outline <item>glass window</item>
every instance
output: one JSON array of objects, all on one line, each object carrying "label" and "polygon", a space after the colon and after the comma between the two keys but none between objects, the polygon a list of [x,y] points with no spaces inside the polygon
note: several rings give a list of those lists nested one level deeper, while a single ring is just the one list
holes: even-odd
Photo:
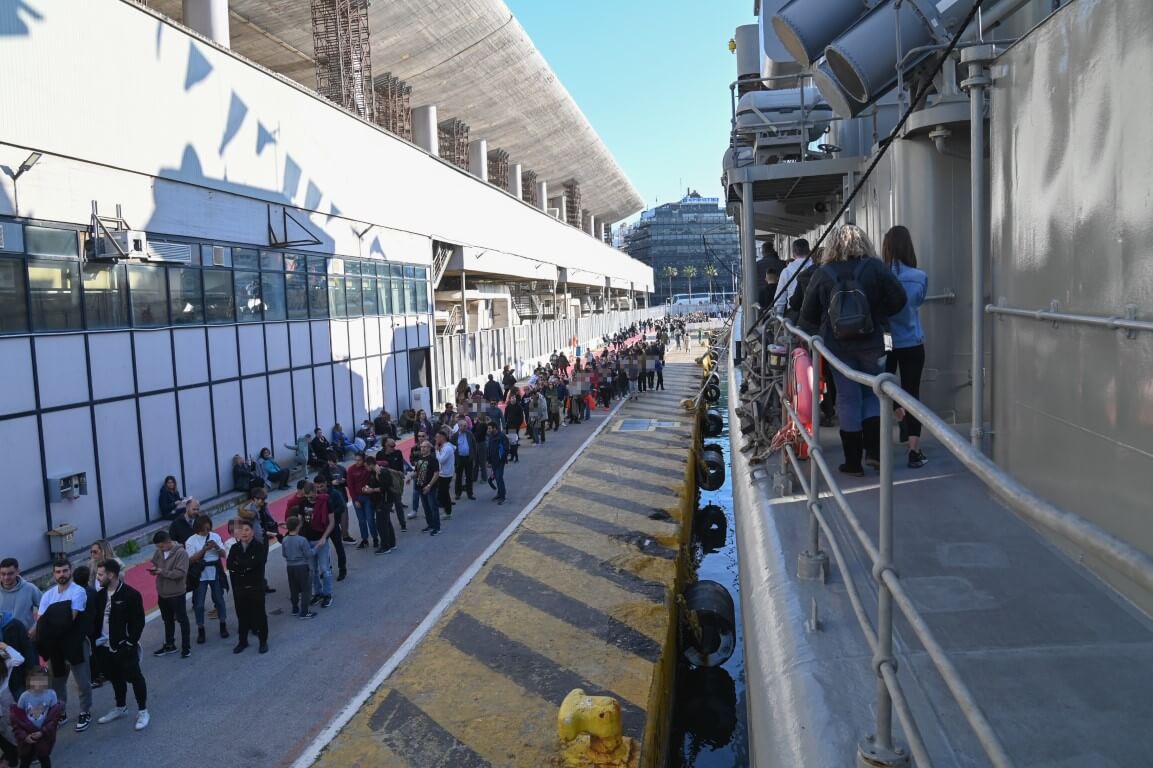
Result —
[{"label": "glass window", "polygon": [[356,276],[345,278],[346,287],[347,317],[359,317],[363,315],[362,292],[361,279]]},{"label": "glass window", "polygon": [[379,299],[377,291],[376,279],[371,277],[362,277],[362,284],[363,308],[363,314],[367,316],[374,316],[380,314],[379,309]]},{"label": "glass window", "polygon": [[83,292],[86,324],[89,329],[105,329],[130,326],[127,310],[128,289],[125,268],[121,265],[90,263],[85,265],[82,271]]},{"label": "glass window", "polygon": [[345,285],[345,278],[338,275],[331,275],[328,277],[329,305],[330,316],[336,318],[344,318],[348,317],[347,311]]},{"label": "glass window", "polygon": [[171,316],[173,325],[203,324],[203,300],[201,288],[201,269],[170,266],[168,274]]},{"label": "glass window", "polygon": [[376,272],[377,276],[382,277],[389,277],[390,273],[390,268],[388,264],[381,262],[376,263]]},{"label": "glass window", "polygon": [[200,246],[201,258],[201,264],[204,266],[231,267],[231,248],[216,245],[204,244]]},{"label": "glass window", "polygon": [[260,260],[258,251],[254,249],[242,248],[232,248],[232,260],[234,268],[243,269],[250,269],[254,270],[258,268]]},{"label": "glass window", "polygon": [[158,267],[132,264],[128,266],[132,319],[134,327],[154,327],[168,324],[168,305],[166,285],[166,272],[163,267]]},{"label": "glass window", "polygon": [[27,310],[23,259],[0,259],[0,332],[22,332],[27,330]]},{"label": "glass window", "polygon": [[82,328],[79,268],[79,263],[74,261],[57,261],[28,259],[28,287],[32,330],[60,330]]},{"label": "glass window", "polygon": [[302,272],[306,271],[307,256],[298,254],[284,254],[284,267],[287,272]]},{"label": "glass window", "polygon": [[234,291],[238,322],[254,322],[262,319],[262,305],[260,277],[258,272],[237,270],[233,274]]},{"label": "glass window", "polygon": [[286,275],[286,293],[287,315],[289,320],[308,319],[308,277],[303,273],[291,272]]},{"label": "glass window", "polygon": [[390,273],[392,278],[399,278],[403,277],[403,266],[397,265],[390,265]]},{"label": "glass window", "polygon": [[405,280],[406,308],[406,312],[413,313],[418,311],[416,280]]},{"label": "glass window", "polygon": [[235,321],[235,301],[232,272],[220,270],[203,270],[203,280],[206,322],[211,323],[231,323]]},{"label": "glass window", "polygon": [[308,275],[309,301],[309,314],[311,318],[327,318],[329,314],[328,289],[327,280],[323,274]]},{"label": "glass window", "polygon": [[277,272],[266,272],[261,275],[262,298],[264,306],[264,320],[286,320],[285,289],[285,276]]},{"label": "glass window", "polygon": [[428,286],[426,280],[422,279],[416,281],[416,295],[417,303],[416,312],[425,313],[428,311]]},{"label": "glass window", "polygon": [[404,301],[403,280],[394,276],[391,282],[392,314],[404,314],[405,310]]},{"label": "glass window", "polygon": [[78,257],[78,231],[27,225],[25,229],[25,248],[28,253],[34,255],[48,255]]},{"label": "glass window", "polygon": [[349,259],[344,262],[345,275],[362,275],[362,265],[360,261],[353,259]]},{"label": "glass window", "polygon": [[378,285],[379,303],[380,314],[385,315],[392,315],[392,306],[391,283],[387,278],[382,278],[377,281]]},{"label": "glass window", "polygon": [[328,274],[331,275],[335,274],[337,275],[341,275],[345,274],[345,263],[343,259],[339,258],[333,258],[328,260]]},{"label": "glass window", "polygon": [[413,266],[404,266],[404,276],[407,278],[415,278],[417,273],[417,268]]},{"label": "glass window", "polygon": [[321,256],[307,256],[307,262],[308,272],[318,274],[325,274],[325,257]]},{"label": "glass window", "polygon": [[262,270],[271,271],[284,271],[284,258],[282,254],[277,252],[263,251],[261,254],[261,266]]}]

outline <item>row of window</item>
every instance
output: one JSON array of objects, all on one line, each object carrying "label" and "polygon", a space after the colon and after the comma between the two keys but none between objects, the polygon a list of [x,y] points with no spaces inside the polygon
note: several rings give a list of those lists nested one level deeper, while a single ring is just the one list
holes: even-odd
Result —
[{"label": "row of window", "polygon": [[427,269],[421,267],[251,250],[231,249],[231,268],[90,261],[82,264],[78,259],[0,256],[0,333],[118,328],[351,317],[429,312]]}]

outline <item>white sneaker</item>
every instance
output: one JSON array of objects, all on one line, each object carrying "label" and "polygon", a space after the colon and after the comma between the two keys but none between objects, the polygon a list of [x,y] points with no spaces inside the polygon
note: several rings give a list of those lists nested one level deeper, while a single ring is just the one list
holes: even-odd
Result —
[{"label": "white sneaker", "polygon": [[147,710],[140,710],[138,713],[135,726],[135,730],[139,731],[144,729],[150,724],[150,716]]},{"label": "white sneaker", "polygon": [[126,715],[127,707],[114,707],[109,712],[97,719],[97,724],[105,724],[110,723]]}]

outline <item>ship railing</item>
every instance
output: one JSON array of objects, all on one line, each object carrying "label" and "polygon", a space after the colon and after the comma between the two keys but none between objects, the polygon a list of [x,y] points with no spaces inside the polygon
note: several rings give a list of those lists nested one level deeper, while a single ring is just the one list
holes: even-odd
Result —
[{"label": "ship railing", "polygon": [[[899,680],[893,646],[894,605],[923,646],[993,766],[1005,768],[1013,764],[981,706],[909,594],[899,574],[898,554],[894,549],[894,452],[881,450],[877,538],[873,542],[849,502],[821,446],[819,396],[822,366],[829,365],[850,381],[870,388],[880,399],[880,435],[892,435],[895,405],[905,409],[1001,501],[1028,521],[1076,545],[1147,590],[1153,591],[1153,558],[1079,516],[1063,510],[1029,490],[973,446],[927,406],[900,387],[892,373],[872,375],[859,372],[832,353],[819,336],[807,334],[789,321],[778,320],[761,324],[761,348],[776,339],[806,346],[812,357],[811,433],[802,426],[803,422],[779,382],[776,393],[809,452],[808,478],[792,445],[786,445],[782,457],[800,484],[810,516],[806,549],[801,561],[828,563],[820,544],[823,537],[843,579],[851,605],[872,652],[872,663],[877,676],[874,733],[863,742],[862,751],[873,757],[898,756],[903,753],[893,737],[893,714],[898,719],[918,768],[929,768],[933,764]],[[871,623],[861,592],[823,504],[831,497],[872,563],[871,575],[877,588],[876,627]]]}]

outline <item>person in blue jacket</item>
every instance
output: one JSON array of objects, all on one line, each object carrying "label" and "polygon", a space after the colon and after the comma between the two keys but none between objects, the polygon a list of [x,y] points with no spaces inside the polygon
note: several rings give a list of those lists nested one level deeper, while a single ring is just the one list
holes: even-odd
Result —
[{"label": "person in blue jacket", "polygon": [[[893,347],[886,357],[886,370],[891,373],[899,372],[902,389],[919,398],[920,382],[925,363],[924,335],[919,317],[919,309],[924,302],[927,289],[927,274],[917,267],[917,260],[910,232],[906,227],[898,225],[891,228],[884,237],[882,248],[883,261],[900,283],[907,297],[906,305],[889,319]],[[921,422],[898,407],[897,413],[908,436],[908,466],[915,469],[924,466],[927,460],[920,448]]]}]

